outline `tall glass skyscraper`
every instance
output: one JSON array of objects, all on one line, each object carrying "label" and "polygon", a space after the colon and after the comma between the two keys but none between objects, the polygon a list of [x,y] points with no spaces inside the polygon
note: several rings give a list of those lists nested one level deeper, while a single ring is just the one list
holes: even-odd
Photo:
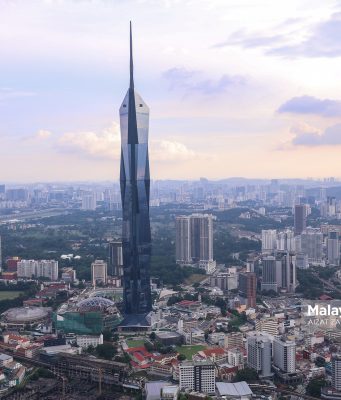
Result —
[{"label": "tall glass skyscraper", "polygon": [[151,309],[151,294],[149,270],[151,251],[151,236],[149,214],[150,180],[148,148],[149,108],[140,96],[134,89],[131,22],[130,24],[130,86],[120,108],[121,150],[120,181],[123,216],[122,235],[122,242],[124,275],[123,279],[124,295],[124,310],[127,317],[131,316],[131,324],[138,320],[137,316],[146,315]]}]

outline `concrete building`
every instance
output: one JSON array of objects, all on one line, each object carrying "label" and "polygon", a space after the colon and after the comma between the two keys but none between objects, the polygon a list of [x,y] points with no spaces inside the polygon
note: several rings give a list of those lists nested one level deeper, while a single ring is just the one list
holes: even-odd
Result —
[{"label": "concrete building", "polygon": [[294,231],[295,235],[300,235],[306,228],[306,221],[307,215],[306,206],[303,204],[298,204],[300,205],[295,205],[294,212]]},{"label": "concrete building", "polygon": [[220,273],[216,275],[210,276],[210,287],[217,287],[224,291],[227,290],[233,290],[238,288],[238,274],[236,268],[229,268],[227,272]]},{"label": "concrete building", "polygon": [[246,305],[248,308],[252,308],[256,307],[256,299],[257,279],[256,274],[253,272],[245,272],[239,274],[239,291],[240,295],[245,301]]},{"label": "concrete building", "polygon": [[262,252],[263,253],[271,252],[275,250],[276,249],[277,231],[275,230],[262,230],[261,232]]},{"label": "concrete building", "polygon": [[107,282],[107,263],[102,260],[94,260],[96,261],[91,264],[91,270],[92,282],[93,286],[97,286],[95,285],[99,283],[106,284]]},{"label": "concrete building", "polygon": [[279,325],[277,319],[275,318],[269,317],[271,318],[264,318],[256,319],[255,323],[255,327],[256,331],[261,332],[263,332],[268,334],[274,336],[278,335],[278,329]]},{"label": "concrete building", "polygon": [[209,394],[215,394],[215,367],[213,361],[203,361],[197,362],[187,361],[179,364],[179,383],[181,389],[188,389],[197,392]]},{"label": "concrete building", "polygon": [[339,235],[338,231],[329,231],[328,235],[327,244],[327,257],[329,265],[332,265],[339,266],[340,262],[340,248]]},{"label": "concrete building", "polygon": [[332,385],[334,389],[341,392],[341,355],[339,354],[332,357]]},{"label": "concrete building", "polygon": [[323,235],[319,228],[308,228],[301,233],[301,252],[307,255],[309,264],[318,265],[322,263],[323,255]]},{"label": "concrete building", "polygon": [[181,265],[197,264],[201,268],[205,269],[206,273],[212,273],[216,268],[216,264],[213,258],[213,215],[209,214],[193,214],[189,216],[176,216],[176,262]]},{"label": "concrete building", "polygon": [[293,231],[288,229],[286,230],[278,233],[277,236],[276,246],[277,250],[284,251],[294,252],[295,250],[295,236]]},{"label": "concrete building", "polygon": [[287,341],[281,338],[275,338],[273,342],[273,362],[275,366],[279,368],[282,372],[289,373],[294,373],[296,370],[296,345],[294,341]]},{"label": "concrete building", "polygon": [[243,334],[240,332],[230,332],[232,333],[227,333],[224,338],[224,348],[229,349],[229,348],[242,347],[243,345]]},{"label": "concrete building", "polygon": [[261,291],[269,291],[271,290],[277,292],[282,285],[282,266],[281,261],[277,260],[275,256],[268,256],[263,258],[262,267],[263,265],[262,272],[262,276]]},{"label": "concrete building", "polygon": [[99,334],[101,335],[77,335],[76,338],[76,342],[78,346],[84,349],[86,349],[90,346],[95,347],[101,344],[103,344],[103,334]]},{"label": "concrete building", "polygon": [[50,279],[52,281],[58,280],[58,261],[52,260],[22,260],[17,263],[17,274],[18,278],[27,278],[31,279],[33,277],[37,278],[42,277]]},{"label": "concrete building", "polygon": [[261,377],[267,377],[271,376],[271,365],[272,347],[272,343],[270,338],[267,334],[256,332],[258,333],[254,333],[247,338],[247,363],[249,367],[255,369],[260,376]]},{"label": "concrete building", "polygon": [[97,203],[96,198],[96,194],[94,193],[86,193],[88,194],[83,194],[82,198],[82,202],[81,209],[85,211],[90,210],[96,210]]},{"label": "concrete building", "polygon": [[117,276],[122,277],[123,275],[123,258],[122,245],[122,241],[114,241],[109,243],[109,268],[110,266],[109,272],[111,276]]},{"label": "concrete building", "polygon": [[240,369],[242,369],[244,365],[244,353],[242,349],[238,347],[234,348],[232,348],[228,350],[227,359],[228,357],[228,363],[233,366],[237,367]]}]

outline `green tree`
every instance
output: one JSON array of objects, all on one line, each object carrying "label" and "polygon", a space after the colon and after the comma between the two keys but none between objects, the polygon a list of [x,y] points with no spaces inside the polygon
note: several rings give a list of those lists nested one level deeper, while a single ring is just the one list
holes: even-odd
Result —
[{"label": "green tree", "polygon": [[314,397],[320,397],[321,393],[321,388],[326,386],[327,384],[326,380],[323,378],[319,378],[321,379],[316,379],[310,380],[306,388],[306,394],[311,396]]},{"label": "green tree", "polygon": [[103,343],[105,344],[101,344],[97,345],[96,350],[96,352],[99,358],[108,359],[106,360],[111,360],[116,353],[116,349],[109,343]]},{"label": "green tree", "polygon": [[257,371],[251,368],[247,367],[243,369],[238,371],[234,379],[234,382],[244,381],[248,382],[252,382],[258,380],[258,376]]}]

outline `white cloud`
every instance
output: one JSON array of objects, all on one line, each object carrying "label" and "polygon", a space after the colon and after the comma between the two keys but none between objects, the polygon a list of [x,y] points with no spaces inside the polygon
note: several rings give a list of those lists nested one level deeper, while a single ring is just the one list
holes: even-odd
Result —
[{"label": "white cloud", "polygon": [[49,138],[52,134],[52,132],[47,130],[40,130],[36,133],[35,138],[44,140],[45,139]]},{"label": "white cloud", "polygon": [[98,133],[90,131],[82,132],[71,132],[63,134],[58,143],[63,149],[94,157],[94,158],[107,159],[118,159],[120,152],[120,140],[119,125],[115,122],[108,128],[103,130],[102,132]]},{"label": "white cloud", "polygon": [[[65,133],[58,139],[58,146],[64,150],[81,154],[100,159],[119,159],[120,155],[120,134],[119,125],[114,121],[111,126],[99,133],[91,131],[85,132],[73,132]],[[183,161],[193,159],[196,155],[195,151],[191,150],[184,144],[178,141],[166,140],[155,140],[150,142],[150,149],[151,159],[157,161]]]},{"label": "white cloud", "polygon": [[189,149],[186,145],[177,141],[164,140],[160,141],[151,141],[151,158],[160,161],[183,161],[187,160],[192,159],[197,155],[193,150]]}]

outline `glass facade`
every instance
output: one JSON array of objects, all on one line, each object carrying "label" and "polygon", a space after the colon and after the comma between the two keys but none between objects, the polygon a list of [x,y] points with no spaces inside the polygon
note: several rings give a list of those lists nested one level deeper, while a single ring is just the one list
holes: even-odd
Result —
[{"label": "glass facade", "polygon": [[125,314],[147,314],[151,309],[151,295],[149,270],[151,250],[151,238],[149,212],[150,181],[148,147],[149,113],[149,108],[140,96],[134,89],[132,51],[132,38],[130,29],[130,86],[120,108],[121,148],[120,182],[123,218],[122,227],[122,244],[124,275],[123,279],[124,295],[124,306]]}]

